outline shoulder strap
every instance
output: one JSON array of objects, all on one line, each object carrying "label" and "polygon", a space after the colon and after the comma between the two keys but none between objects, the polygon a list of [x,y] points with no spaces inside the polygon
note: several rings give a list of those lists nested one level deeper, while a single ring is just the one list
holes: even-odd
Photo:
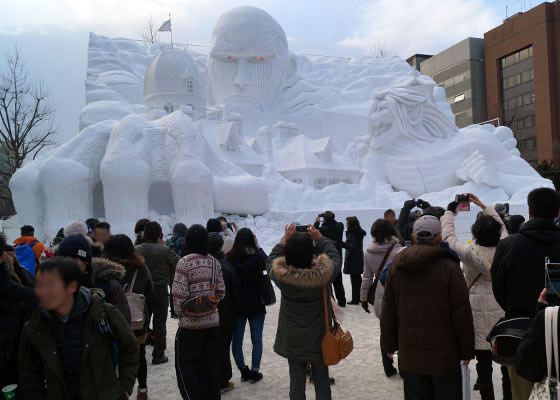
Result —
[{"label": "shoulder strap", "polygon": [[552,378],[552,335],[551,337],[552,331],[552,307],[547,307],[545,310],[545,317],[544,321],[545,337],[546,359],[547,363],[547,374],[548,378]]},{"label": "shoulder strap", "polygon": [[212,258],[212,284],[215,284],[216,264],[216,260],[213,256]]},{"label": "shoulder strap", "polygon": [[323,292],[324,306],[325,320],[326,330],[329,331],[330,331],[330,327],[328,319],[328,315],[327,296],[327,291],[326,286],[327,285],[323,286]]},{"label": "shoulder strap", "polygon": [[559,358],[558,353],[559,349],[558,344],[558,313],[559,307],[553,307],[552,316],[552,324],[551,328],[552,338],[552,355],[555,360],[555,365],[556,377],[560,377],[559,368]]},{"label": "shoulder strap", "polygon": [[379,280],[381,270],[386,263],[390,254],[395,246],[397,244],[393,243],[389,248],[386,253],[382,261],[375,274],[376,278],[378,278]]},{"label": "shoulder strap", "polygon": [[470,291],[474,285],[479,279],[482,275],[482,273],[479,273],[471,283],[468,287],[468,292],[470,292]]},{"label": "shoulder strap", "polygon": [[36,240],[34,241],[32,241],[30,245],[31,249],[32,248],[39,242]]},{"label": "shoulder strap", "polygon": [[138,267],[134,273],[133,276],[130,286],[128,287],[128,291],[131,292],[133,292],[134,287],[135,283],[138,273],[138,271],[140,267]]}]

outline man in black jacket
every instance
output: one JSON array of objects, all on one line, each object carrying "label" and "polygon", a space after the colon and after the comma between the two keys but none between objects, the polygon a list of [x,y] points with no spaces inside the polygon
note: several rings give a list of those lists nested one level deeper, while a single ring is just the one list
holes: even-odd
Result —
[{"label": "man in black jacket", "polygon": [[[344,230],[344,224],[335,220],[335,214],[329,210],[324,213],[319,215],[314,223],[314,227],[320,231],[323,236],[335,242],[337,249],[342,259],[343,238]],[[342,272],[335,279],[333,285],[335,294],[340,307],[345,307],[346,305],[345,291],[342,278]],[[320,226],[320,218],[323,218],[323,222]]]},{"label": "man in black jacket", "polygon": [[36,307],[37,301],[32,288],[24,286],[18,282],[19,278],[16,277],[17,271],[12,272],[9,266],[5,260],[7,256],[5,252],[6,240],[4,236],[0,234],[0,344],[0,388],[10,384],[14,384],[18,383],[17,372],[17,351],[19,338],[26,314],[30,314]]},{"label": "man in black jacket", "polygon": [[[497,247],[491,271],[493,292],[498,303],[505,311],[506,318],[525,317],[534,318],[536,310],[537,300],[542,289],[545,284],[545,258],[549,257],[552,262],[560,262],[560,230],[553,222],[560,212],[560,194],[553,189],[545,188],[538,188],[528,194],[528,203],[530,220],[523,225],[518,233],[510,236],[499,243]],[[528,398],[534,384],[517,375],[516,367],[507,367],[512,381],[512,391],[514,398]]]}]

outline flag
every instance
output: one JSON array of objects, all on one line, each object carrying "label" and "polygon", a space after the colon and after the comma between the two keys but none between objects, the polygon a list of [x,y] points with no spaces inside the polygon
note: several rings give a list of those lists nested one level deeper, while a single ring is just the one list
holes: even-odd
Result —
[{"label": "flag", "polygon": [[171,31],[171,21],[170,19],[166,21],[165,21],[158,30],[159,31]]}]

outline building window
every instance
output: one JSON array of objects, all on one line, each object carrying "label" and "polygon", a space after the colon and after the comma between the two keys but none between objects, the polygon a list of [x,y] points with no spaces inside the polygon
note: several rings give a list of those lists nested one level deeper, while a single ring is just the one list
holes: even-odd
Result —
[{"label": "building window", "polygon": [[463,93],[464,94],[460,94],[456,96],[455,95],[454,102],[455,103],[465,100],[465,94]]},{"label": "building window", "polygon": [[524,106],[526,106],[535,103],[535,97],[534,90],[515,97],[505,100],[503,104],[504,111],[511,110]]},{"label": "building window", "polygon": [[353,180],[350,178],[345,178],[343,181],[343,183],[348,184],[353,184]]},{"label": "building window", "polygon": [[315,190],[321,190],[325,188],[326,184],[325,179],[323,178],[316,178],[314,181],[314,186]]},{"label": "building window", "polygon": [[302,184],[302,179],[300,178],[295,178],[290,181],[296,184]]},{"label": "building window", "polygon": [[193,93],[194,91],[194,86],[193,81],[192,79],[188,79],[186,83],[186,89],[188,93]]},{"label": "building window", "polygon": [[516,119],[515,119],[512,125],[514,129],[518,130],[532,127],[536,125],[536,116],[534,115],[529,115],[524,117]]},{"label": "building window", "polygon": [[502,79],[502,86],[503,90],[511,88],[534,80],[534,69],[532,68],[507,78]]},{"label": "building window", "polygon": [[340,180],[336,178],[333,178],[329,179],[329,185],[333,185],[341,183],[340,182]]},{"label": "building window", "polygon": [[527,48],[519,51],[515,53],[501,59],[501,63],[502,69],[511,66],[527,59],[533,57],[533,50],[532,46],[531,46]]},{"label": "building window", "polygon": [[174,106],[172,104],[168,103],[163,107],[167,114],[169,114],[173,112],[174,110]]},{"label": "building window", "polygon": [[518,141],[518,149],[521,151],[527,151],[529,150],[536,149],[537,145],[537,139],[536,137],[532,137],[532,138],[521,140]]}]

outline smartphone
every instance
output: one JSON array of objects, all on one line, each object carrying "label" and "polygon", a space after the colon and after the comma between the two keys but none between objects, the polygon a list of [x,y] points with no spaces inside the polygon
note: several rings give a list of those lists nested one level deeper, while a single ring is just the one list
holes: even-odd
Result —
[{"label": "smartphone", "polygon": [[308,231],[308,225],[297,225],[296,227],[296,231],[299,232],[307,233]]},{"label": "smartphone", "polygon": [[470,204],[469,195],[467,194],[457,194],[455,197],[455,202],[459,203],[458,204],[456,211],[459,212],[470,211]]},{"label": "smartphone", "polygon": [[560,263],[551,263],[548,258],[545,261],[545,287],[548,293],[547,296],[547,301],[551,307],[552,306],[560,305]]}]

